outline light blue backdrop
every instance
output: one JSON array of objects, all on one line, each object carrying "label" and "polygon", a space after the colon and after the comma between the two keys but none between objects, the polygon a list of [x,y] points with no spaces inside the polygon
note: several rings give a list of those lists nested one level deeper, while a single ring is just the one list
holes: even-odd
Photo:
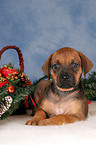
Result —
[{"label": "light blue backdrop", "polygon": [[[36,79],[38,79],[43,76],[43,74],[41,68],[43,64],[50,54],[57,50],[58,49],[66,46],[74,48],[79,51],[81,51],[87,56],[88,56],[93,63],[94,65],[92,71],[96,71],[96,0],[0,0],[0,49],[7,45],[14,45],[18,46],[21,50],[23,54],[25,67],[25,72],[29,77],[32,81]],[[1,66],[5,63],[12,62],[16,68],[19,66],[17,55],[15,51],[13,50],[7,50],[2,56],[2,58],[0,62],[0,66]]]}]

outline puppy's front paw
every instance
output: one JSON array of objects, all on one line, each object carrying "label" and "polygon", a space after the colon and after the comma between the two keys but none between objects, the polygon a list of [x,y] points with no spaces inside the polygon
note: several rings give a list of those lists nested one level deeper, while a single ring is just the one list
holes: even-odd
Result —
[{"label": "puppy's front paw", "polygon": [[30,120],[29,120],[24,124],[27,125],[34,125],[32,126],[38,125],[38,120],[34,119]]}]

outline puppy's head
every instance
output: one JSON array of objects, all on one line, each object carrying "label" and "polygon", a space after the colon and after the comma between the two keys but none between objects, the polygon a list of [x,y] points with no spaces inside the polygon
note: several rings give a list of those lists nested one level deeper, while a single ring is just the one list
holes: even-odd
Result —
[{"label": "puppy's head", "polygon": [[50,71],[51,69],[51,72],[52,78],[54,82],[58,89],[65,91],[68,91],[74,89],[75,86],[78,85],[79,82],[81,78],[82,73],[82,69],[84,73],[84,76],[92,69],[93,65],[92,63],[84,54],[73,49],[68,47],[64,47],[66,48],[62,48],[56,51],[55,53],[51,54],[44,64],[42,68],[43,72],[48,76],[49,79]]}]

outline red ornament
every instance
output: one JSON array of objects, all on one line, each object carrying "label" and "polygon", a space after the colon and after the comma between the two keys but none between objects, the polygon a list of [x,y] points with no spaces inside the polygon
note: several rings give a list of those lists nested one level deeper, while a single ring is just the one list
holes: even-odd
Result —
[{"label": "red ornament", "polygon": [[16,92],[15,91],[15,87],[11,85],[8,87],[8,94]]},{"label": "red ornament", "polygon": [[4,67],[0,70],[0,74],[1,73],[3,77],[8,77],[8,74],[12,74],[10,75],[14,74],[18,74],[18,71],[15,69],[9,68],[11,69],[9,69],[5,67]]}]

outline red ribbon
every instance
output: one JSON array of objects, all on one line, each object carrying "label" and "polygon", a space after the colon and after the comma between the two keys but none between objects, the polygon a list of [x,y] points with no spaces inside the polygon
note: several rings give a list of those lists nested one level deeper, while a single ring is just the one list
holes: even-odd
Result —
[{"label": "red ribbon", "polygon": [[0,82],[0,87],[4,86],[9,83],[8,80],[3,81],[1,84]]},{"label": "red ribbon", "polygon": [[30,94],[29,95],[31,100],[34,106],[35,108],[36,106],[36,105]]},{"label": "red ribbon", "polygon": [[[28,100],[28,96],[25,96],[25,105],[27,109],[29,107]],[[36,105],[30,94],[29,95],[29,96],[31,100],[32,104],[33,102],[34,107],[36,107]]]}]

